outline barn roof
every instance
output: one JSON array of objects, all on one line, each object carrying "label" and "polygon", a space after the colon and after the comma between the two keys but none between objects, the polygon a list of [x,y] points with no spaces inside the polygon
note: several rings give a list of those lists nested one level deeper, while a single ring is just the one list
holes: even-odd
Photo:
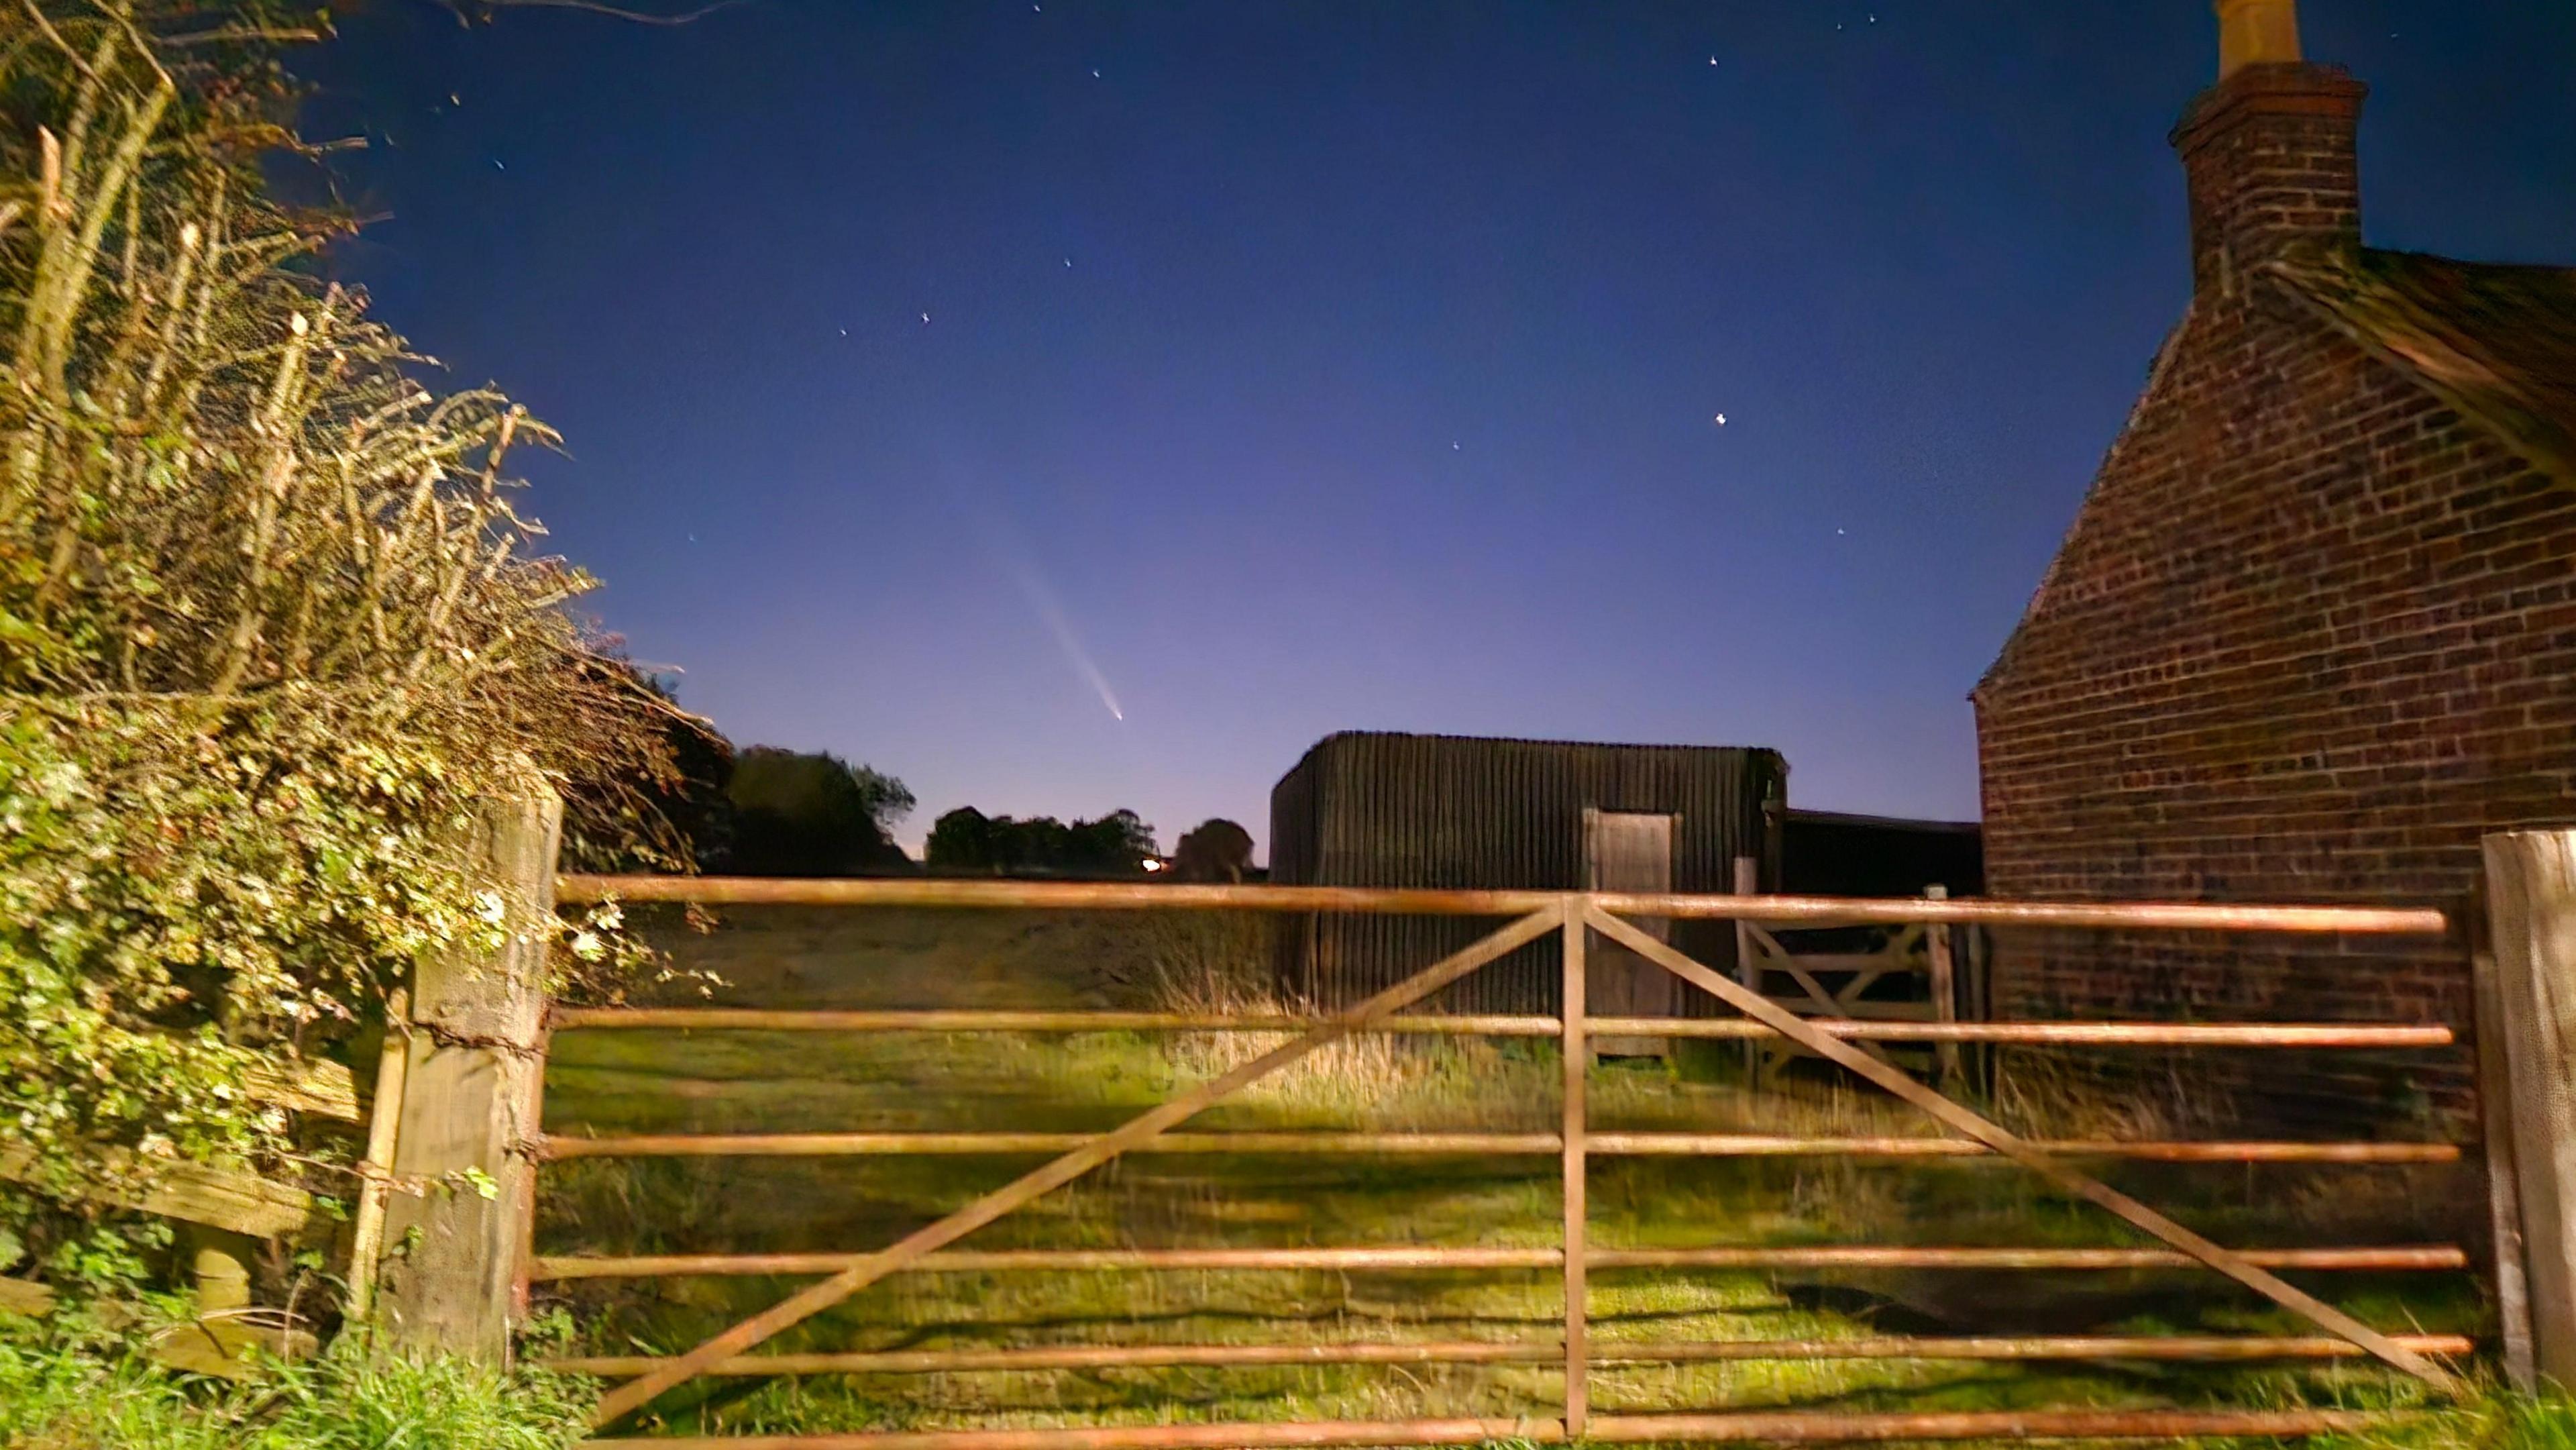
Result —
[{"label": "barn roof", "polygon": [[2458,412],[2489,430],[2544,472],[2576,483],[2576,268],[2473,263],[2419,253],[2362,249],[2312,252],[2272,262],[2266,269],[2345,336],[2410,375]]},{"label": "barn roof", "polygon": [[1323,737],[1308,754],[1343,740],[1410,740],[1474,746],[1508,745],[1540,748],[1628,751],[1733,752],[1764,751],[1770,747],[1749,746],[1550,739],[1513,736],[1480,736],[1449,733],[1375,730],[1341,730]]}]

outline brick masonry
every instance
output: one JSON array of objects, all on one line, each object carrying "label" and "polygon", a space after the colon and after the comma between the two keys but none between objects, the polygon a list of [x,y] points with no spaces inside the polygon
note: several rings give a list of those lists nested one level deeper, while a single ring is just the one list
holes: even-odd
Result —
[{"label": "brick masonry", "polygon": [[[2551,479],[2260,275],[2282,246],[2358,240],[2350,135],[2360,88],[2319,66],[2261,76],[2274,99],[2206,96],[2177,133],[2194,193],[2196,295],[2017,633],[1976,695],[1989,890],[2000,896],[2462,904],[2476,887],[2482,833],[2576,820],[2576,489]],[[2435,1020],[2467,1028],[2470,1006],[2463,945],[2026,935],[1998,942],[1992,989],[1998,1016]],[[2285,1119],[2387,1121],[2392,1102],[2457,1113],[2472,1105],[2467,1053],[2437,1055],[2233,1054],[2207,1063],[2212,1079],[2254,1089]]]}]

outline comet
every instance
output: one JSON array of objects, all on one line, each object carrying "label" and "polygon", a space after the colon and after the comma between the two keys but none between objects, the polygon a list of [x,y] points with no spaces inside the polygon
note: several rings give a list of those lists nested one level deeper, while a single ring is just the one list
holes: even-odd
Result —
[{"label": "comet", "polygon": [[1069,665],[1097,695],[1114,719],[1123,723],[1123,711],[1110,684],[1086,648],[1056,596],[1031,563],[1015,558],[1008,561],[1016,583],[1058,644]]},{"label": "comet", "polygon": [[979,481],[978,472],[954,450],[944,449],[942,472],[952,495],[977,533],[981,534],[991,557],[1011,579],[1053,639],[1073,672],[1096,694],[1115,721],[1124,723],[1124,712],[1109,681],[1093,657],[1020,534]]}]

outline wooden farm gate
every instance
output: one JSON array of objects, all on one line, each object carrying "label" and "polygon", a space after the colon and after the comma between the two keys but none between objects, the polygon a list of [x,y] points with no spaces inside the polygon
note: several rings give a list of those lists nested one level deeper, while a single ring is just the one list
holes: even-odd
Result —
[{"label": "wooden farm gate", "polygon": [[[2446,1143],[2045,1141],[2022,1138],[1887,1060],[1882,1044],[2124,1046],[2297,1050],[2441,1048],[2455,1041],[2448,1027],[2416,1023],[2361,1024],[1882,1021],[1797,1012],[1683,954],[1635,921],[1698,917],[1774,927],[1850,924],[2391,935],[2443,935],[2447,919],[2432,910],[2086,903],[941,881],[807,881],[564,876],[559,900],[1078,910],[1232,910],[1486,916],[1504,925],[1383,992],[1323,1020],[1137,1012],[556,1009],[554,1027],[841,1031],[1301,1031],[1305,1034],[1103,1133],[695,1135],[541,1139],[541,1157],[944,1151],[1052,1153],[1051,1161],[885,1247],[838,1254],[533,1257],[520,1266],[522,1304],[530,1279],[811,1272],[819,1281],[677,1356],[560,1359],[556,1366],[624,1381],[603,1398],[594,1424],[608,1430],[680,1383],[708,1375],[1303,1364],[1519,1363],[1562,1366],[1562,1408],[1530,1417],[802,1434],[788,1437],[607,1438],[592,1443],[720,1450],[757,1445],[894,1450],[1222,1450],[1226,1447],[1435,1445],[1486,1442],[1823,1441],[2304,1435],[2364,1427],[2372,1413],[2308,1408],[1861,1413],[1785,1410],[1593,1414],[1588,1401],[1593,1366],[1771,1358],[2231,1361],[2373,1356],[2447,1394],[2468,1339],[2375,1329],[2281,1279],[2275,1271],[2466,1270],[2468,1255],[2452,1244],[2233,1251],[2078,1168],[2083,1160],[2399,1163],[2457,1162],[2460,1150]],[[1563,1277],[1563,1327],[1538,1342],[1174,1345],[755,1356],[757,1346],[893,1274],[949,1269],[1157,1271],[1180,1268],[1556,1269]],[[1288,1249],[954,1250],[959,1240],[1126,1153],[1161,1152],[1550,1154],[1562,1165],[1562,1247],[1508,1249],[1387,1244]],[[2131,1269],[2198,1265],[2229,1278],[2315,1326],[2304,1336],[1874,1337],[1852,1340],[1592,1343],[1586,1273],[1593,1268]],[[1906,1157],[1998,1155],[2158,1241],[2161,1247],[1592,1246],[1585,1178],[1591,1156],[1639,1154]],[[1556,1038],[1562,1045],[1562,1126],[1550,1134],[1205,1133],[1173,1131],[1226,1096],[1345,1035],[1374,1032]],[[1854,1139],[1595,1131],[1585,1105],[1597,1037],[1780,1041],[1834,1063],[1930,1116],[1948,1136]],[[1407,1012],[1484,965],[1553,933],[1563,940],[1563,1009],[1555,1015],[1459,1016]],[[1622,1018],[1587,1013],[1586,960],[1596,939],[1647,959],[1724,1003],[1735,1016]]]},{"label": "wooden farm gate", "polygon": [[[1987,935],[1981,922],[1903,922],[1798,931],[1747,919],[1735,921],[1736,977],[1747,989],[1770,998],[1786,1012],[1805,1018],[1945,1025],[1984,1018]],[[1988,1079],[1983,1048],[1977,1045],[1976,1071],[1968,1072],[1962,1041],[1937,1032],[1927,1035],[1888,1034],[1876,1050],[1892,1062],[1919,1069],[1938,1086]],[[1745,1042],[1748,1082],[1757,1087],[1768,1074],[1795,1058],[1819,1055],[1785,1034],[1765,1034]],[[1757,863],[1743,858],[1736,863],[1737,891],[1754,895]],[[1929,888],[1927,899],[1947,900],[1945,887]]]}]

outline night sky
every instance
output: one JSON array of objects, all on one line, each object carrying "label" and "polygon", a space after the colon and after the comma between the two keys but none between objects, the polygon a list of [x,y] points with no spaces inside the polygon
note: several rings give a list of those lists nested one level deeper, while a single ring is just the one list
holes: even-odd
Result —
[{"label": "night sky", "polygon": [[[1171,840],[1211,814],[1266,832],[1268,786],[1318,737],[1350,728],[1780,748],[1800,806],[1968,819],[1977,811],[1970,689],[2017,617],[2189,290],[2181,175],[2164,135],[2215,67],[2215,27],[2200,0],[1679,4],[752,0],[677,29],[536,9],[469,31],[425,0],[377,0],[304,67],[321,88],[307,130],[370,137],[340,168],[349,201],[387,216],[333,262],[462,384],[495,380],[568,435],[571,457],[528,461],[555,546],[609,581],[591,608],[736,741],[831,750],[902,776],[921,797],[906,842],[950,806],[1074,817],[1132,806]],[[2576,6],[2309,0],[2306,48],[2372,84],[2361,141],[2368,240],[2489,260],[2576,262]]]}]

